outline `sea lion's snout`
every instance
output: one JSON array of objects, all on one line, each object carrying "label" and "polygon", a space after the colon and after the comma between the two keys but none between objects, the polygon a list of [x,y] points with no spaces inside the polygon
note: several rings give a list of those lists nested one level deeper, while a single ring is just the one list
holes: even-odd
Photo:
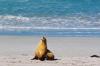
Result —
[{"label": "sea lion's snout", "polygon": [[44,36],[40,39],[43,41],[46,41],[46,38]]}]

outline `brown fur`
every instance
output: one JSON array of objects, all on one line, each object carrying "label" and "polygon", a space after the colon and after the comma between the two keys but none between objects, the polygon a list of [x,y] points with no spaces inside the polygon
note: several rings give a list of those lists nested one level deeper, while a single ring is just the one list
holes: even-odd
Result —
[{"label": "brown fur", "polygon": [[35,56],[34,59],[44,60],[47,53],[47,47],[46,38],[44,36],[40,41],[40,42],[35,52]]},{"label": "brown fur", "polygon": [[54,60],[54,55],[51,51],[47,49],[47,41],[45,37],[43,37],[40,41],[38,46],[37,47],[36,51],[35,52],[35,57],[31,60],[38,59],[36,60],[41,60],[41,61],[45,60],[45,58],[48,60]]},{"label": "brown fur", "polygon": [[47,60],[54,60],[54,54],[49,50],[47,50],[47,57],[46,55]]}]

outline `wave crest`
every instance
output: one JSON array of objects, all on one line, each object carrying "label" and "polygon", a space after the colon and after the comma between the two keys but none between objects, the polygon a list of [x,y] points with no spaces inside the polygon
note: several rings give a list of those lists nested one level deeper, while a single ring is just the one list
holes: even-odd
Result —
[{"label": "wave crest", "polygon": [[37,17],[33,16],[35,17],[30,17],[16,16],[9,15],[3,16],[1,14],[0,19],[0,28],[1,26],[3,30],[4,27],[14,27],[14,28],[11,29],[15,29],[15,26],[16,27],[20,29],[20,28],[25,27],[29,29],[61,29],[76,28],[78,29],[83,28],[100,28],[100,19],[96,16],[88,16],[84,15],[78,16],[79,15],[75,16],[71,16],[57,17],[58,16],[52,17]]}]

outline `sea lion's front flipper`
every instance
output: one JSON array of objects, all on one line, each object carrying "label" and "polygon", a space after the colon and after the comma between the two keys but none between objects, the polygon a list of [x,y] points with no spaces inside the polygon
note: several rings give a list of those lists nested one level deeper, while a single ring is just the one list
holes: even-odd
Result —
[{"label": "sea lion's front flipper", "polygon": [[37,60],[38,59],[36,56],[30,60],[35,60],[36,59]]},{"label": "sea lion's front flipper", "polygon": [[38,59],[41,61],[44,61],[46,59],[43,57]]}]

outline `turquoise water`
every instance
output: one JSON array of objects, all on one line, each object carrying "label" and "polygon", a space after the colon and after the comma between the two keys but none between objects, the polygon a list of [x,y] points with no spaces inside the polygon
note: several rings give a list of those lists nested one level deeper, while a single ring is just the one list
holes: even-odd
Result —
[{"label": "turquoise water", "polygon": [[100,1],[98,0],[0,0],[0,34],[3,35],[39,35],[56,36],[100,36]]}]

